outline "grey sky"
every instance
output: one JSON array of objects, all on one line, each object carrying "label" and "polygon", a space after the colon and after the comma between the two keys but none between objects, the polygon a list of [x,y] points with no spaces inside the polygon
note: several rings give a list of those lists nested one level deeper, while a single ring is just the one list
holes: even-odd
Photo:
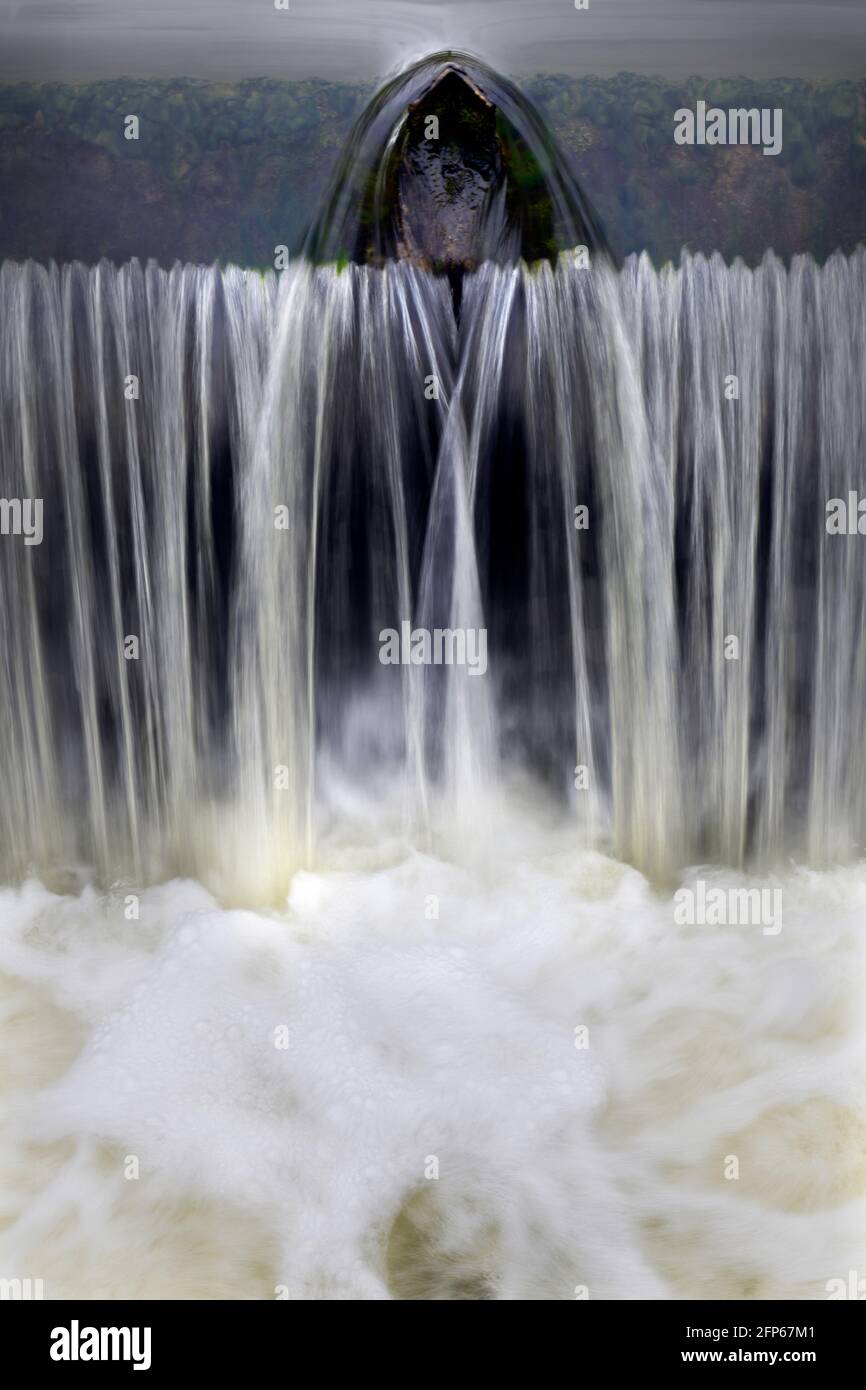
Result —
[{"label": "grey sky", "polygon": [[288,13],[274,9],[274,0],[0,0],[0,80],[187,75],[220,78],[247,76],[377,78],[407,60],[443,46],[467,48],[504,71],[520,75],[538,71],[608,74],[623,70],[683,76],[691,73],[813,77],[866,76],[866,0],[589,0],[589,11],[575,11],[574,0],[465,0],[451,5],[434,0],[291,0]]}]

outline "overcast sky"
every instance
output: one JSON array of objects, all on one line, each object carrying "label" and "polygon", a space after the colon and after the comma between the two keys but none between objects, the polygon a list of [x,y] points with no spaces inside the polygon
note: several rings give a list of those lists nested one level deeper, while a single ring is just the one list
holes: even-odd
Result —
[{"label": "overcast sky", "polygon": [[411,58],[445,46],[468,49],[504,71],[519,75],[540,71],[607,74],[627,70],[683,76],[689,73],[770,76],[866,76],[866,0],[589,0],[588,11],[575,11],[574,0],[466,0],[450,5],[434,0],[290,0],[289,12],[275,10],[274,0],[0,0],[0,80],[189,75],[216,78],[265,75],[377,78]]}]

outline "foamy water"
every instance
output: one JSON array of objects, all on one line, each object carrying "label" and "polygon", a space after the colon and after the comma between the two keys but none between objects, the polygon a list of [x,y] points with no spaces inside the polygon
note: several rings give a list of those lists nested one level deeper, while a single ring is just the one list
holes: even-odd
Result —
[{"label": "foamy water", "polygon": [[[48,1297],[401,1298],[818,1298],[866,1272],[863,922],[866,915],[866,566],[861,536],[827,531],[827,501],[863,494],[866,252],[848,258],[746,267],[684,256],[680,267],[487,266],[466,280],[458,324],[447,285],[410,266],[315,268],[299,261],[276,278],[194,267],[0,268],[0,440],[6,497],[44,499],[45,544],[0,546],[0,879],[0,957],[4,1099],[0,1279],[42,1279]],[[489,673],[379,662],[380,633],[403,625],[489,632]],[[699,891],[760,888],[782,899],[771,925],[684,926],[674,910],[680,882]]]},{"label": "foamy water", "polygon": [[[602,853],[574,848],[573,828],[536,802],[502,794],[483,809],[475,838],[462,847],[442,831],[430,856],[406,848],[383,815],[363,806],[325,839],[316,869],[295,874],[286,906],[274,911],[224,910],[200,883],[178,880],[142,892],[138,920],[128,920],[128,884],[103,893],[71,880],[61,892],[35,882],[0,893],[4,1084],[2,1276],[43,1278],[47,1297],[389,1298],[824,1298],[827,1281],[866,1267],[862,995],[866,865],[819,873],[793,868],[770,882],[783,890],[783,928],[676,926],[671,895]],[[747,881],[720,870],[701,870],[707,882],[729,888]]]}]

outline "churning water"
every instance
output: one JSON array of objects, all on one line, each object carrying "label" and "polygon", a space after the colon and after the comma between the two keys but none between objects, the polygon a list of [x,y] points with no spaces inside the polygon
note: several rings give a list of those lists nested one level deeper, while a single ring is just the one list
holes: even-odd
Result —
[{"label": "churning water", "polygon": [[[42,500],[42,543],[0,537],[0,842],[5,882],[0,940],[8,1095],[0,1275],[45,1278],[50,1295],[569,1298],[585,1285],[591,1296],[817,1297],[864,1263],[863,922],[866,909],[866,541],[827,532],[827,501],[866,495],[866,253],[749,268],[696,257],[658,272],[646,261],[485,266],[465,278],[456,318],[448,285],[406,263],[338,270],[296,262],[278,276],[193,267],[1,267],[0,444],[3,498]],[[783,894],[783,927],[682,925],[670,895],[697,877],[724,890],[772,883]],[[381,661],[382,632],[410,628],[486,634],[486,670]]]}]

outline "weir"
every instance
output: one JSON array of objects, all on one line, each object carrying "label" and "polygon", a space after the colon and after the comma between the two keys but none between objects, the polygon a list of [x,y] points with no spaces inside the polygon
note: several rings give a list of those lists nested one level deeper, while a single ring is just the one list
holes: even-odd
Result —
[{"label": "weir", "polygon": [[[365,113],[305,254],[278,275],[193,267],[3,265],[0,275],[0,494],[42,501],[42,543],[0,536],[0,778],[0,856],[11,875],[74,862],[95,865],[101,879],[195,873],[230,898],[280,898],[297,866],[312,863],[333,780],[399,799],[403,842],[429,846],[443,824],[472,826],[477,795],[527,778],[573,819],[575,839],[606,846],[659,879],[696,860],[771,864],[792,853],[820,863],[853,856],[866,831],[866,564],[858,535],[828,535],[827,501],[866,490],[864,393],[866,253],[748,268],[693,256],[657,271],[645,257],[615,267],[593,215],[528,104],[479,64],[440,54],[391,83]],[[381,632],[404,627],[485,634],[486,667],[379,661]],[[428,117],[439,117],[442,150],[427,149]]]},{"label": "weir", "polygon": [[[848,857],[863,836],[866,580],[859,536],[827,533],[826,501],[866,487],[862,378],[866,255],[747,268],[686,257],[677,270],[631,260],[623,270],[486,266],[468,277],[458,331],[445,283],[405,264],[342,271],[296,263],[279,277],[218,270],[4,266],[0,278],[3,492],[43,499],[43,543],[2,537],[2,845],[14,870],[76,857],[144,874],[210,869],[232,856],[277,880],[314,853],[318,762],[324,755],[361,784],[375,772],[407,786],[405,834],[424,836],[431,804],[519,765],[572,807],[576,833],[611,841],[619,854],[655,872],[700,858]],[[381,666],[379,633],[402,625],[487,630],[488,672],[471,682],[461,667]],[[139,401],[125,400],[122,380],[133,369],[142,381]],[[426,400],[422,382],[433,371],[443,385],[439,401]],[[572,790],[574,765],[587,767],[587,790]],[[288,768],[291,791],[275,789],[275,767]],[[725,399],[725,377],[739,376],[739,400]],[[588,529],[574,530],[575,506],[588,506]],[[137,661],[124,655],[128,635],[140,638]]]}]

